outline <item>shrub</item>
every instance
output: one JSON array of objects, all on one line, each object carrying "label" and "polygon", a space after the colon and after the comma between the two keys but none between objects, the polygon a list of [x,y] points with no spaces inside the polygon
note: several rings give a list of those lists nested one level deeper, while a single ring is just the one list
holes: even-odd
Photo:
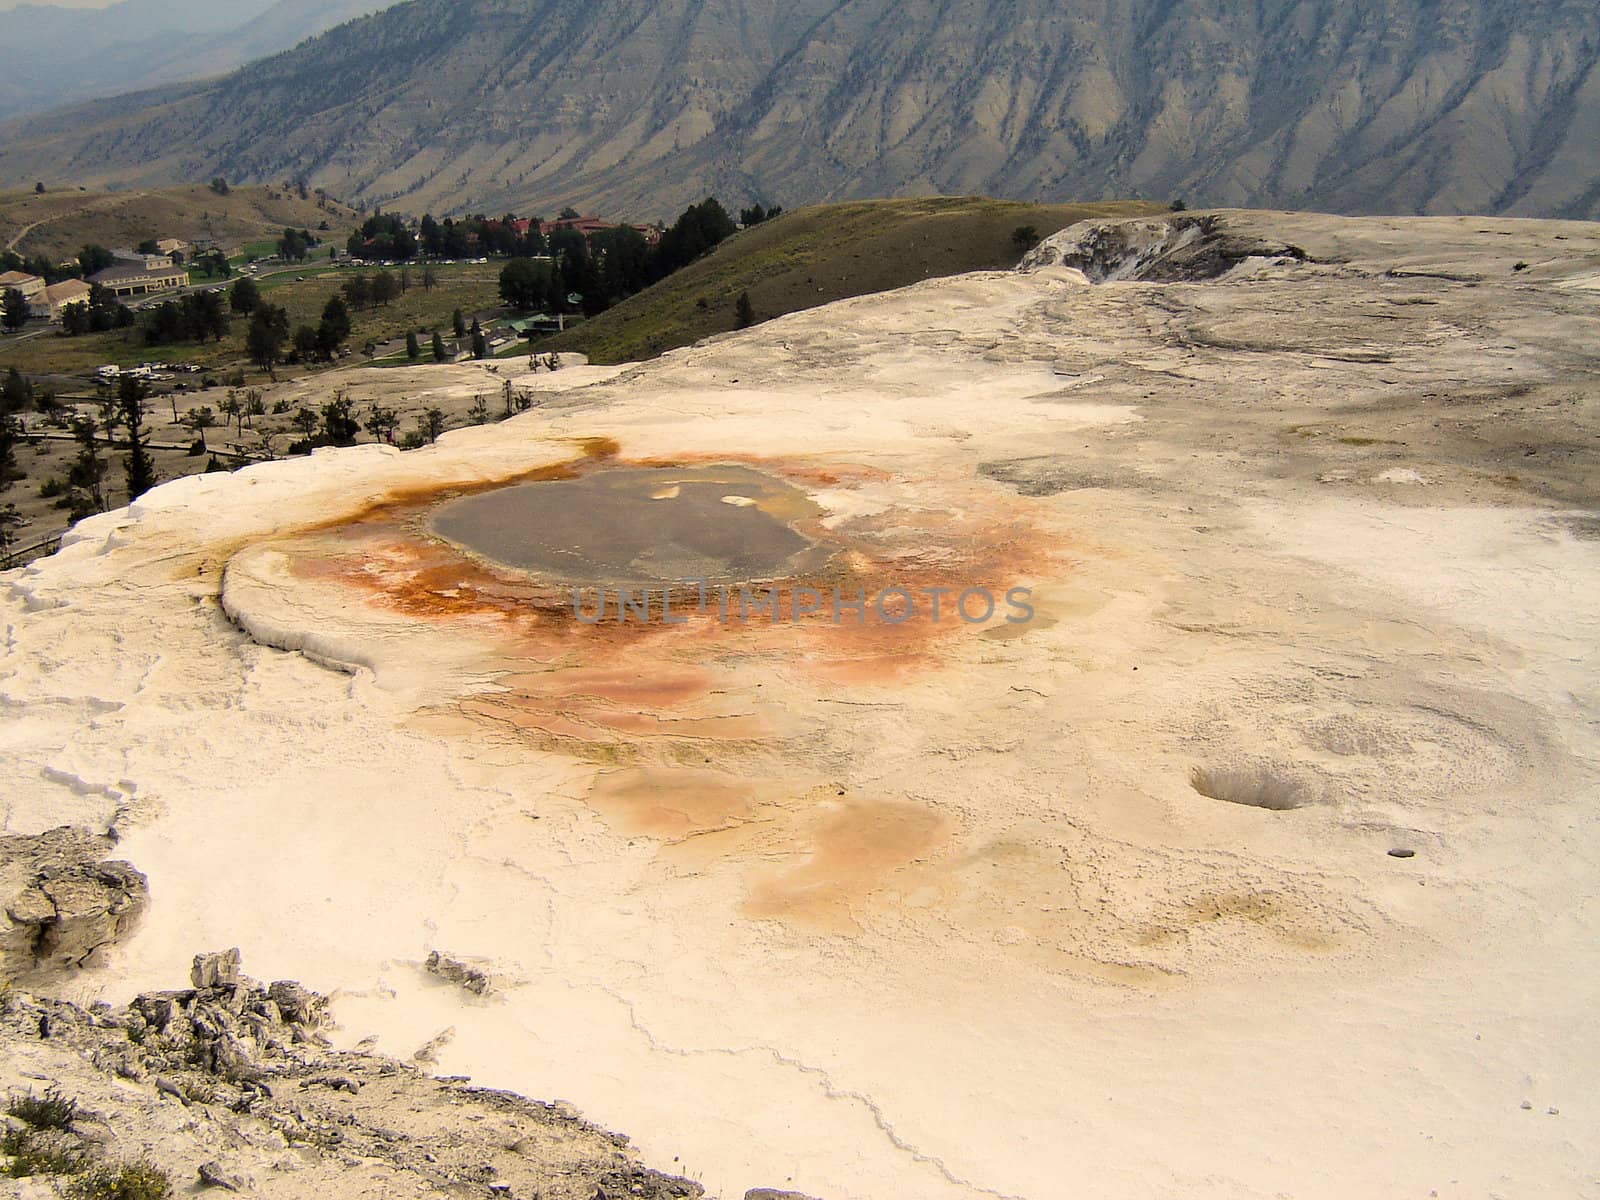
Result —
[{"label": "shrub", "polygon": [[171,1183],[167,1173],[150,1163],[143,1161],[112,1166],[97,1167],[86,1172],[72,1183],[67,1192],[74,1200],[167,1200],[172,1194]]},{"label": "shrub", "polygon": [[62,1175],[73,1174],[84,1169],[87,1160],[81,1149],[74,1144],[71,1136],[58,1129],[41,1129],[25,1128],[7,1130],[0,1138],[0,1153],[10,1158],[2,1173],[14,1179],[40,1175]]},{"label": "shrub", "polygon": [[34,1095],[31,1090],[26,1094],[11,1097],[7,1110],[8,1114],[36,1129],[68,1129],[77,1115],[77,1105],[75,1100],[62,1094],[58,1089],[52,1086],[41,1095]]}]

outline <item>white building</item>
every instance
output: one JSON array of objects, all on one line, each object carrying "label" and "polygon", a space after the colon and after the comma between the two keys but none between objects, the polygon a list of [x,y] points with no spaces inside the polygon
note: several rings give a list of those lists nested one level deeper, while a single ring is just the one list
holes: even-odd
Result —
[{"label": "white building", "polygon": [[120,264],[99,272],[90,278],[90,282],[107,288],[119,297],[139,295],[185,287],[190,283],[189,273],[185,268],[172,266],[164,256],[149,256],[153,259],[160,259],[165,265],[148,266],[132,264]]},{"label": "white building", "polygon": [[43,288],[30,299],[30,307],[34,315],[44,317],[52,321],[60,321],[65,308],[72,305],[88,305],[91,289],[89,284],[77,279],[69,279]]},{"label": "white building", "polygon": [[13,289],[21,292],[26,300],[32,301],[45,287],[45,282],[41,277],[17,271],[7,271],[0,274],[0,293]]}]

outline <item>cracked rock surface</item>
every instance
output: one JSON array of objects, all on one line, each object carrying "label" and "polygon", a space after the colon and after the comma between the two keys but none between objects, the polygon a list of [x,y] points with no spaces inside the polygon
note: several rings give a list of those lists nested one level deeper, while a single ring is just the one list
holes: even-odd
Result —
[{"label": "cracked rock surface", "polygon": [[62,826],[38,834],[0,837],[0,979],[27,979],[97,963],[109,947],[135,927],[148,901],[146,877],[127,862],[107,859],[114,841],[79,827]]}]

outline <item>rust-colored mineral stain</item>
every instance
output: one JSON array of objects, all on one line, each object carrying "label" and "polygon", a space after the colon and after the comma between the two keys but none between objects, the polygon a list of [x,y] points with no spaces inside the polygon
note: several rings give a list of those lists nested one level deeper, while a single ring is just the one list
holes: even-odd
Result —
[{"label": "rust-colored mineral stain", "polygon": [[669,840],[724,829],[751,818],[755,807],[755,789],[748,781],[718,771],[651,766],[603,772],[592,787],[587,801],[608,824],[620,833],[651,836]]},{"label": "rust-colored mineral stain", "polygon": [[423,619],[459,618],[469,616],[494,616],[525,621],[536,617],[536,610],[521,603],[516,582],[437,542],[407,538],[401,530],[367,529],[321,545],[293,559],[292,570],[301,578],[341,583],[364,595],[376,607]]},{"label": "rust-colored mineral stain", "polygon": [[526,696],[561,696],[565,700],[597,699],[631,707],[639,711],[679,707],[705,694],[716,680],[708,670],[656,661],[647,672],[636,668],[575,666],[534,674],[509,675],[500,682],[506,687]]},{"label": "rust-colored mineral stain", "polygon": [[762,872],[755,876],[742,911],[748,916],[760,919],[784,919],[836,930],[859,928],[858,909],[875,894],[893,885],[898,872],[939,851],[950,838],[950,822],[927,806],[903,801],[842,799],[817,820],[804,835],[809,852],[804,860],[786,868]]},{"label": "rust-colored mineral stain", "polygon": [[830,522],[805,488],[891,490],[892,478],[876,468],[808,461],[696,456],[654,461],[641,503],[681,504],[689,483],[729,479],[731,496],[750,501],[818,546],[821,565],[770,583],[781,619],[721,612],[714,596],[703,609],[674,590],[674,624],[628,622],[579,620],[571,591],[531,572],[501,568],[425,532],[439,502],[507,485],[629,470],[614,442],[596,439],[576,458],[493,483],[446,486],[395,493],[356,516],[308,532],[290,558],[300,576],[335,583],[372,605],[481,641],[498,689],[461,698],[456,710],[467,722],[509,734],[530,746],[608,765],[587,800],[610,827],[625,835],[657,837],[678,868],[749,871],[745,916],[846,932],[859,929],[884,892],[913,891],[947,847],[952,830],[939,812],[904,800],[837,797],[832,785],[818,793],[808,738],[840,735],[808,701],[863,687],[890,687],[947,661],[952,647],[1004,620],[1004,608],[987,627],[955,619],[895,621],[874,608],[836,621],[830,607],[794,619],[797,589],[873,597],[886,589],[987,589],[996,594],[1052,571],[1062,542],[1040,530],[1029,503],[974,481],[906,481],[905,503]]},{"label": "rust-colored mineral stain", "polygon": [[691,717],[671,717],[652,713],[608,712],[590,710],[587,718],[597,725],[617,732],[647,738],[661,737],[721,741],[742,741],[757,740],[771,733],[770,728],[757,717],[742,715]]},{"label": "rust-colored mineral stain", "polygon": [[471,495],[523,483],[574,478],[594,461],[603,461],[606,455],[589,453],[587,446],[580,445],[580,455],[498,477],[455,480],[391,488],[350,511],[300,527],[298,533],[307,534],[331,530],[338,531],[369,524],[383,524],[446,499]]},{"label": "rust-colored mineral stain", "polygon": [[508,729],[517,730],[527,734],[543,734],[555,744],[570,743],[580,746],[594,746],[602,740],[602,731],[596,727],[564,714],[519,707],[481,698],[472,698],[462,702],[461,710],[464,714],[476,717]]}]

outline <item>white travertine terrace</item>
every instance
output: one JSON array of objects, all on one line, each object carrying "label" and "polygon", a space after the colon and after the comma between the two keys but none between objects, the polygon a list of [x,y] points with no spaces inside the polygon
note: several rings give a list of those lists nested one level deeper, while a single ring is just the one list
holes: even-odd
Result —
[{"label": "white travertine terrace", "polygon": [[[181,977],[195,949],[239,945],[255,973],[333,991],[343,1037],[405,1055],[451,1026],[437,1069],[577,1106],[725,1198],[759,1183],[839,1200],[1194,1196],[1579,1195],[1600,1185],[1596,798],[1600,608],[1595,308],[1600,231],[1578,223],[1227,214],[1229,227],[1294,242],[1312,262],[1260,261],[1215,283],[1091,285],[1063,268],[952,278],[800,313],[559,393],[531,413],[408,453],[369,446],[177,481],[79,527],[59,555],[5,577],[5,829],[117,823],[123,853],[151,878],[151,911],[140,933],[78,991],[119,997]],[[427,543],[416,518],[435,494],[586,459],[613,462],[744,462],[802,485],[858,577],[1033,587],[1035,621],[884,634],[800,625],[579,631],[486,582],[484,566]],[[420,970],[436,947],[488,961],[496,988],[479,999]],[[1286,788],[1299,806],[1277,811],[1200,794],[1196,771]]]}]

